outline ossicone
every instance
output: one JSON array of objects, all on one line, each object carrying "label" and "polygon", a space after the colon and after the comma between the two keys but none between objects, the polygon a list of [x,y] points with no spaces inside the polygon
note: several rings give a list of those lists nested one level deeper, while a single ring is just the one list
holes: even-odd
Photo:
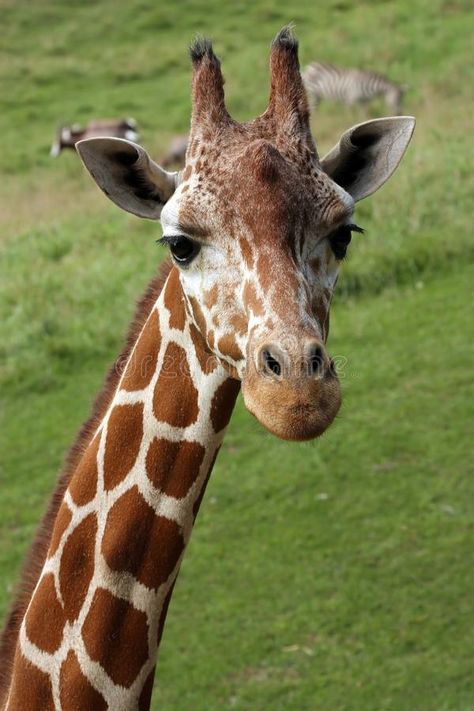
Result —
[{"label": "ossicone", "polygon": [[205,56],[210,60],[215,62],[220,65],[219,61],[214,53],[211,41],[207,38],[198,35],[189,47],[189,54],[193,64],[199,63]]},{"label": "ossicone", "polygon": [[230,117],[225,106],[224,91],[224,81],[221,71],[219,60],[214,53],[211,42],[207,38],[197,37],[191,45],[189,51],[193,68],[192,91],[192,105],[191,138],[197,133],[204,130],[208,127],[222,126],[230,122]]},{"label": "ossicone", "polygon": [[272,50],[285,50],[293,54],[297,59],[298,51],[298,40],[294,34],[292,25],[287,25],[281,29],[272,42]]},{"label": "ossicone", "polygon": [[268,119],[273,123],[275,133],[288,143],[297,142],[302,139],[315,156],[316,152],[309,125],[309,109],[305,89],[300,75],[298,55],[298,41],[294,35],[292,27],[289,25],[284,27],[276,36],[271,44],[270,61],[271,87],[268,108],[264,115]]}]

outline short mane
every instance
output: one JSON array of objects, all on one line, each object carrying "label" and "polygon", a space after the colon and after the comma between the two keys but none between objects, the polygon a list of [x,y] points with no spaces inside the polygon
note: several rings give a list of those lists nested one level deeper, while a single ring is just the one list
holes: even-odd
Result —
[{"label": "short mane", "polygon": [[85,450],[107,410],[115,392],[124,366],[151,311],[163,288],[165,282],[172,268],[172,263],[167,259],[148,285],[137,305],[134,317],[129,328],[124,348],[120,355],[109,370],[102,389],[94,402],[91,415],[79,431],[75,441],[66,457],[65,462],[56,487],[29,551],[22,569],[15,598],[0,638],[0,706],[3,706],[10,682],[14,654],[20,626],[44,565],[58,511],[72,476]]}]

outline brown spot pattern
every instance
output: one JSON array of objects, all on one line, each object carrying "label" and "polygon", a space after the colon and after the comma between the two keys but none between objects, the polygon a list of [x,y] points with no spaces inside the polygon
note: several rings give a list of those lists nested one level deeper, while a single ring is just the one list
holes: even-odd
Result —
[{"label": "brown spot pattern", "polygon": [[[6,628],[2,643],[2,659],[3,673],[0,682],[0,697],[10,675],[19,628],[40,576],[41,561],[46,558],[56,517],[71,477],[91,439],[91,436],[106,413],[120,380],[121,372],[115,363],[110,370],[104,386],[96,400],[90,417],[80,430],[70,451],[46,513],[36,535],[29,557],[23,569],[14,602],[6,622]],[[154,306],[171,267],[170,260],[166,260],[151,281],[138,305],[135,315],[130,326],[125,347],[117,363],[126,362],[146,319]],[[15,678],[16,667],[12,671]],[[47,707],[46,701],[43,708]]]},{"label": "brown spot pattern", "polygon": [[184,543],[179,525],[163,516],[157,516],[139,492],[138,487],[134,486],[117,501],[109,512],[102,544],[102,552],[107,563],[112,570],[128,572],[147,587],[156,589],[169,578],[184,548]]},{"label": "brown spot pattern", "polygon": [[245,316],[238,314],[233,314],[230,320],[231,325],[238,333],[242,335],[246,333],[248,328],[248,322]]},{"label": "brown spot pattern", "polygon": [[147,619],[145,613],[137,610],[124,600],[117,598],[107,591],[99,588],[94,595],[89,612],[84,622],[82,630],[82,635],[86,649],[92,660],[100,663],[113,682],[128,688],[134,681],[148,657]]},{"label": "brown spot pattern", "polygon": [[155,308],[151,313],[149,318],[140,336],[126,369],[121,385],[122,389],[129,391],[134,391],[143,389],[149,384],[156,370],[157,360],[161,342],[161,337],[159,325],[159,318]]},{"label": "brown spot pattern", "polygon": [[100,442],[100,437],[98,434],[88,447],[82,457],[69,485],[69,491],[75,503],[79,506],[83,506],[92,500],[96,494],[97,486],[97,454]]},{"label": "brown spot pattern", "polygon": [[156,418],[173,426],[184,428],[194,423],[199,415],[198,400],[198,393],[189,374],[189,366],[185,351],[182,347],[170,342],[166,351],[162,370],[155,386],[153,401],[153,409]]},{"label": "brown spot pattern", "polygon": [[50,546],[48,553],[49,558],[53,556],[59,547],[62,537],[72,518],[72,514],[64,500],[59,509],[57,517],[52,534]]},{"label": "brown spot pattern", "polygon": [[243,355],[236,341],[235,337],[233,333],[227,333],[220,338],[218,342],[218,348],[221,353],[225,356],[231,357],[233,360],[237,361],[243,358]]},{"label": "brown spot pattern", "polygon": [[155,438],[150,445],[146,457],[146,468],[148,476],[153,485],[167,495],[179,498],[186,496],[190,488],[198,476],[205,453],[204,447],[197,442],[172,442],[168,440]]},{"label": "brown spot pattern", "polygon": [[198,329],[201,333],[205,338],[207,329],[206,321],[203,314],[201,307],[198,301],[193,297],[189,297],[189,300],[191,307],[194,319]]},{"label": "brown spot pattern", "polygon": [[60,589],[64,604],[65,615],[70,622],[76,619],[83,605],[94,571],[94,550],[97,531],[96,515],[91,513],[79,524],[69,537],[63,549],[59,574]]},{"label": "brown spot pattern", "polygon": [[201,368],[204,373],[209,374],[217,367],[218,362],[216,357],[208,351],[206,349],[205,343],[200,333],[193,324],[190,324],[190,334],[195,349],[195,353]]},{"label": "brown spot pattern", "polygon": [[127,475],[134,464],[138,454],[143,435],[143,407],[141,403],[130,405],[119,405],[115,406],[109,418],[108,424],[104,458],[104,485],[106,490],[114,489]]},{"label": "brown spot pattern", "polygon": [[169,324],[170,328],[174,328],[182,331],[186,323],[186,314],[183,294],[179,277],[178,271],[174,268],[170,274],[167,281],[164,294],[164,304],[169,312]]},{"label": "brown spot pattern", "polygon": [[217,389],[212,398],[210,416],[213,427],[216,433],[220,431],[227,426],[231,416],[240,387],[240,382],[231,378],[227,378]]},{"label": "brown spot pattern", "polygon": [[[257,259],[256,269],[261,289],[267,294],[275,282],[275,275],[274,270],[275,266],[269,257],[268,253],[266,250],[264,253],[260,253]],[[282,269],[280,276],[281,278],[286,277],[286,269]]]},{"label": "brown spot pattern", "polygon": [[15,672],[10,693],[8,707],[9,711],[54,711],[55,708],[52,693],[51,684],[48,675],[33,665],[17,650],[14,663],[15,667]]},{"label": "brown spot pattern", "polygon": [[85,711],[105,711],[109,707],[102,695],[94,688],[83,674],[76,656],[74,652],[70,651],[67,657],[62,664],[60,672],[60,698],[62,711],[77,711],[81,709]]},{"label": "brown spot pattern", "polygon": [[245,263],[249,269],[253,269],[254,260],[252,252],[250,243],[246,238],[241,236],[239,239],[240,246],[242,255]]},{"label": "brown spot pattern", "polygon": [[203,300],[206,307],[210,309],[217,303],[218,293],[218,286],[214,285],[210,290],[204,291]]},{"label": "brown spot pattern", "polygon": [[264,314],[264,309],[263,305],[261,301],[257,295],[255,288],[251,282],[247,281],[245,284],[243,291],[243,301],[246,308],[252,311],[256,316],[260,316]]},{"label": "brown spot pattern", "polygon": [[54,653],[59,647],[62,641],[64,624],[64,613],[56,594],[53,573],[44,576],[39,585],[34,595],[26,616],[26,630],[29,640],[40,649],[50,654]]},{"label": "brown spot pattern", "polygon": [[207,341],[211,349],[214,348],[215,344],[215,338],[214,331],[212,330],[210,330],[207,335]]}]

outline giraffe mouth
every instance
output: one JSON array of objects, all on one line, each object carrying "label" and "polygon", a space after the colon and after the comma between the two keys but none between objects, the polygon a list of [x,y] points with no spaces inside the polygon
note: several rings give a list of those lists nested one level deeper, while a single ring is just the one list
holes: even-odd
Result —
[{"label": "giraffe mouth", "polygon": [[321,382],[314,382],[311,387],[304,392],[290,384],[267,381],[259,382],[244,380],[242,389],[245,406],[267,430],[281,439],[293,441],[302,441],[314,439],[322,435],[335,419],[341,404],[341,396],[339,383],[334,376]]}]

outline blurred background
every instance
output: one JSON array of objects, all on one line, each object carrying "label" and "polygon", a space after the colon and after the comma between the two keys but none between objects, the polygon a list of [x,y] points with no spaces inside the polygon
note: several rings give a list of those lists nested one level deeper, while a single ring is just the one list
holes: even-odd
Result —
[{"label": "blurred background", "polygon": [[[153,709],[275,709],[465,711],[474,708],[472,415],[474,410],[472,316],[473,242],[472,227],[472,4],[464,0],[330,1],[323,3],[233,0],[130,1],[0,0],[0,172],[0,355],[0,618],[4,618],[22,559],[53,488],[62,459],[120,345],[135,302],[166,253],[155,244],[160,226],[124,214],[107,201],[84,171],[74,151],[65,149],[55,158],[49,154],[61,125],[79,133],[90,121],[134,119],[141,142],[157,159],[168,154],[171,140],[187,134],[190,109],[190,68],[186,48],[197,32],[212,38],[226,77],[227,105],[236,119],[247,120],[264,111],[268,98],[268,44],[283,24],[295,21],[302,67],[317,61],[379,73],[405,90],[401,112],[417,116],[415,136],[397,173],[383,189],[357,207],[356,218],[367,234],[355,237],[333,301],[329,350],[341,363],[344,404],[339,417],[322,440],[301,445],[278,441],[260,427],[239,402],[203,504],[171,604],[155,687]],[[363,103],[322,99],[311,117],[320,155],[324,155],[350,125],[390,112],[383,94]]]}]

